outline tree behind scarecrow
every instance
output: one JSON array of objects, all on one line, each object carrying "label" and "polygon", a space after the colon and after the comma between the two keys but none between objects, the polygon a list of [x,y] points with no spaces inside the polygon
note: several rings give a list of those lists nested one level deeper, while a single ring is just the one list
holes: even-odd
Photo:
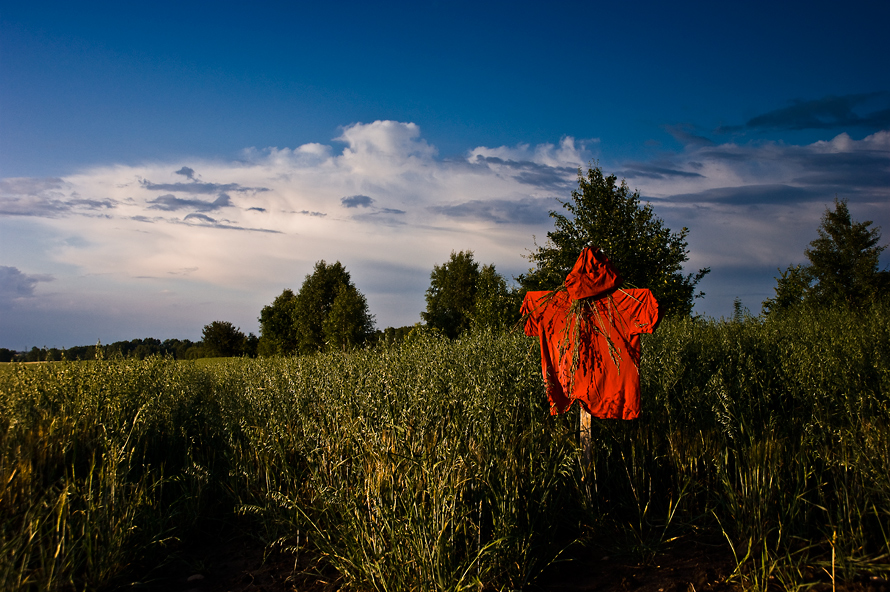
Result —
[{"label": "tree behind scarecrow", "polygon": [[631,191],[624,181],[618,182],[615,175],[605,176],[597,166],[588,169],[586,176],[579,170],[579,188],[572,192],[571,199],[561,203],[566,213],[551,211],[550,215],[555,221],[555,229],[547,234],[547,241],[528,256],[534,267],[517,278],[523,290],[553,290],[561,285],[585,246],[598,246],[603,250],[624,278],[626,286],[651,289],[662,310],[671,315],[687,315],[691,313],[695,293],[696,285],[710,271],[707,267],[694,274],[684,274],[682,266],[688,260],[687,227],[673,234],[654,213],[650,205],[641,205],[639,191]]}]

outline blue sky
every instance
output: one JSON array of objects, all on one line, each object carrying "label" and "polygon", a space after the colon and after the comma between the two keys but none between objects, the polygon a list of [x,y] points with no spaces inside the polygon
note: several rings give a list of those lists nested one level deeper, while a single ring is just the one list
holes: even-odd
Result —
[{"label": "blue sky", "polygon": [[16,3],[0,0],[0,347],[67,346],[150,336],[198,339],[203,324],[223,319],[256,333],[259,310],[286,287],[297,289],[316,260],[341,260],[368,299],[379,328],[417,323],[430,271],[453,251],[468,249],[509,277],[525,270],[524,254],[553,227],[547,213],[576,186],[577,169],[593,161],[628,181],[672,229],[689,227],[690,270],[711,266],[696,312],[711,316],[729,315],[736,296],[755,313],[772,291],[777,268],[798,262],[834,196],[848,199],[853,217],[890,228],[890,4],[885,2],[687,3],[502,2],[264,3]]}]

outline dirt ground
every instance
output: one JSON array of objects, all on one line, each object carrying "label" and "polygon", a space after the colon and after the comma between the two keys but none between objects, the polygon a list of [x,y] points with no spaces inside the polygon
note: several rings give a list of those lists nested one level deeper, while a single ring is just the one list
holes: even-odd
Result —
[{"label": "dirt ground", "polygon": [[[144,576],[123,585],[120,589],[152,592],[335,592],[341,588],[335,574],[328,577],[318,573],[305,559],[296,563],[293,555],[277,553],[266,554],[259,543],[241,536],[216,536],[196,543],[178,553],[178,559],[167,562],[163,567],[145,570]],[[734,566],[731,555],[714,541],[688,541],[670,546],[649,564],[641,564],[627,558],[606,556],[602,551],[583,549],[576,551],[571,559],[550,567],[530,589],[540,592],[589,592],[598,591],[639,592],[742,592],[742,586],[726,581]],[[890,581],[872,577],[835,588],[843,592],[890,592]],[[834,589],[827,578],[810,588],[813,592],[828,592]]]}]

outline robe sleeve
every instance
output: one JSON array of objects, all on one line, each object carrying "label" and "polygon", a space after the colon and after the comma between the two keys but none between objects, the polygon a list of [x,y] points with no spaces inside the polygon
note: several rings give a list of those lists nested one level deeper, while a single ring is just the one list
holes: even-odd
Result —
[{"label": "robe sleeve", "polygon": [[646,289],[623,290],[625,297],[622,301],[623,315],[627,320],[627,325],[624,329],[628,336],[646,333],[653,333],[660,319],[659,306],[651,291]]},{"label": "robe sleeve", "polygon": [[547,292],[535,291],[537,292],[529,292],[525,295],[521,309],[521,316],[525,318],[524,331],[527,336],[540,336],[540,322],[542,309],[544,305],[539,301]]}]

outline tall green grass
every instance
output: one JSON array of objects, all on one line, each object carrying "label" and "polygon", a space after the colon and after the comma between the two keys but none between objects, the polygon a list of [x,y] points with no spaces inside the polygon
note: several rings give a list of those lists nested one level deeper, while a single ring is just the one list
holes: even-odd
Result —
[{"label": "tall green grass", "polygon": [[724,321],[670,319],[645,340],[641,367],[644,413],[636,422],[593,421],[591,463],[578,452],[578,416],[549,417],[542,384],[537,343],[523,336],[479,333],[456,342],[421,334],[395,346],[290,359],[231,359],[208,365],[160,359],[116,360],[17,367],[0,374],[0,588],[7,590],[95,589],[114,585],[173,548],[203,519],[243,520],[268,546],[314,560],[351,590],[521,589],[528,587],[572,543],[599,545],[650,562],[677,540],[707,533],[721,537],[738,563],[733,577],[750,589],[798,589],[820,578],[842,581],[888,569],[890,555],[890,316],[885,308],[867,312],[805,311],[779,318]]},{"label": "tall green grass", "polygon": [[793,590],[820,575],[848,581],[862,571],[886,571],[890,564],[890,320],[886,308],[877,307],[870,311],[806,310],[766,320],[750,318],[726,322],[675,321],[664,326],[646,342],[642,371],[647,419],[637,427],[641,430],[654,428],[660,442],[647,446],[646,453],[653,456],[666,449],[664,470],[687,487],[688,515],[712,516],[738,559],[738,576],[753,589],[765,589],[771,581]]}]

